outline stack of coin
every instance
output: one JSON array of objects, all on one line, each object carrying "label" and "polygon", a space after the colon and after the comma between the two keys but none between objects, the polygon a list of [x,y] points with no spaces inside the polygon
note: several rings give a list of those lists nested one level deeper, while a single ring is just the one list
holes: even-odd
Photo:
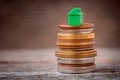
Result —
[{"label": "stack of coin", "polygon": [[85,23],[80,26],[76,26],[62,25],[58,26],[60,27],[60,31],[57,36],[58,36],[57,39],[57,43],[56,43],[59,48],[60,48],[57,52],[56,50],[56,55],[58,63],[58,71],[64,73],[81,73],[90,72],[95,70],[95,57],[97,53],[96,52],[94,48],[95,40],[94,42],[95,34],[93,32],[94,25],[90,23]]}]

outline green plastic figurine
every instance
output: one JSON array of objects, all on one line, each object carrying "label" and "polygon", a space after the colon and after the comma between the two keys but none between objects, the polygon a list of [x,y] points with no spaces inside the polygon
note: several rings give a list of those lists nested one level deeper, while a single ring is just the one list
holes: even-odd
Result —
[{"label": "green plastic figurine", "polygon": [[83,15],[84,15],[81,8],[73,8],[68,14],[68,24],[71,26],[79,26],[83,24]]}]

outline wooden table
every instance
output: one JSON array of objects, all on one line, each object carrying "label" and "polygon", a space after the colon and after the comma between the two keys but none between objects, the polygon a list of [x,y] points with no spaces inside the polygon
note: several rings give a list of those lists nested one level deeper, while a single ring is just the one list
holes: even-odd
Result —
[{"label": "wooden table", "polygon": [[83,74],[64,74],[57,72],[57,65],[56,58],[54,54],[54,51],[55,53],[56,49],[49,49],[31,50],[4,50],[0,51],[0,80],[120,80],[120,48],[97,48],[97,50],[98,54],[96,58],[96,62],[97,68],[95,72]]}]

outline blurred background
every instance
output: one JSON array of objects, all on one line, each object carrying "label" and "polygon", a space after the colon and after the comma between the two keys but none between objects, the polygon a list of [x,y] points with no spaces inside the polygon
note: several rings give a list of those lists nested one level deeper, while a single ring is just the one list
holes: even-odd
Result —
[{"label": "blurred background", "polygon": [[8,49],[32,49],[51,48],[56,48],[56,42],[57,32],[59,32],[59,30],[58,25],[67,23],[67,14],[72,8],[76,7],[80,7],[82,8],[85,15],[84,18],[84,22],[89,22],[94,24],[95,26],[94,30],[96,34],[96,46],[99,47],[120,47],[120,0],[0,0],[0,48],[1,50]]}]

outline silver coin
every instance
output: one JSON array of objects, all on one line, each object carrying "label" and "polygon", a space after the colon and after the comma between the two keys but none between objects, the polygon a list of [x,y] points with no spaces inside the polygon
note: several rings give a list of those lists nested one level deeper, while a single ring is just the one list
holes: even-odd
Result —
[{"label": "silver coin", "polygon": [[93,57],[91,58],[77,58],[79,59],[73,58],[58,58],[57,61],[58,63],[69,64],[77,64],[90,63],[94,63],[95,62],[95,58]]},{"label": "silver coin", "polygon": [[73,33],[80,34],[84,34],[91,33],[93,30],[93,28],[89,28],[91,29],[83,29],[71,30],[61,29],[60,32],[65,33]]},{"label": "silver coin", "polygon": [[64,66],[58,66],[58,72],[65,73],[73,74],[74,72],[74,74],[81,73],[86,73],[90,72],[95,71],[96,67],[97,66],[93,65],[92,66],[78,67],[70,67],[66,66],[68,67]]}]

